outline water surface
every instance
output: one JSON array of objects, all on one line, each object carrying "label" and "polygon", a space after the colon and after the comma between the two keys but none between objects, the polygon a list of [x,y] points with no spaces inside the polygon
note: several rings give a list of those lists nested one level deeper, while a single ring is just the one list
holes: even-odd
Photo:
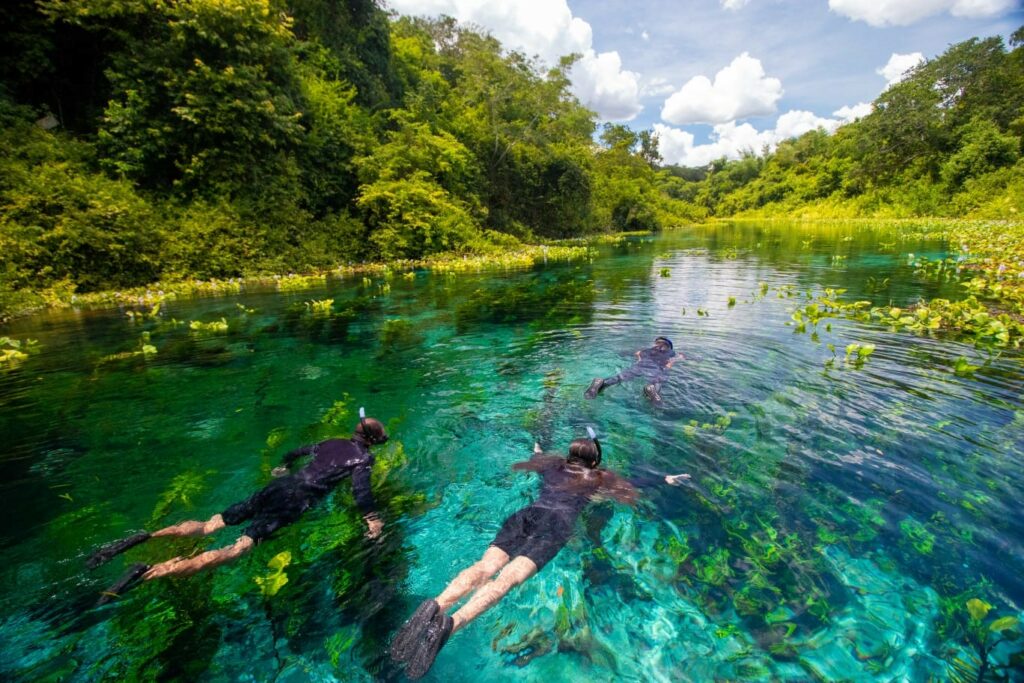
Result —
[{"label": "water surface", "polygon": [[[559,449],[592,425],[603,437],[606,465],[646,484],[637,508],[595,504],[580,521],[577,536],[541,573],[448,643],[427,680],[873,680],[945,679],[952,658],[968,658],[965,602],[977,596],[994,605],[991,617],[1019,615],[1024,598],[1021,458],[1024,433],[1020,358],[839,318],[800,333],[790,324],[792,311],[827,288],[846,288],[845,298],[906,307],[922,297],[959,296],[955,283],[935,283],[915,273],[907,254],[943,256],[943,243],[902,241],[891,232],[861,228],[731,224],[606,245],[594,261],[487,275],[414,274],[330,282],[325,289],[170,302],[154,320],[131,321],[122,309],[53,313],[11,323],[3,334],[40,340],[42,352],[0,377],[0,494],[8,513],[0,517],[0,677],[30,680],[365,680],[397,678],[386,659],[386,642],[412,609],[482,553],[506,516],[533,499],[537,482],[508,468],[528,456],[535,440]],[[351,429],[359,405],[388,424],[392,437],[375,470],[375,487],[388,524],[381,542],[365,541],[346,482],[333,499],[234,564],[196,577],[146,584],[105,609],[90,607],[130,561],[152,562],[231,542],[235,529],[208,540],[156,540],[90,574],[82,565],[91,548],[135,530],[210,516],[264,484],[285,450]],[[593,402],[581,397],[592,377],[614,374],[657,335],[670,336],[683,356],[663,390],[664,407],[651,407],[637,383],[611,388]],[[288,584],[269,597],[255,580],[272,574],[268,561],[289,551]],[[848,343],[876,345],[862,365],[843,358]],[[688,486],[650,485],[660,474],[690,473]],[[227,321],[227,333],[190,331],[190,321]],[[304,302],[334,298],[331,318],[311,314]],[[952,368],[961,355],[982,369],[961,377]],[[157,354],[137,354],[145,332]],[[1006,663],[1008,643],[993,658]]]}]

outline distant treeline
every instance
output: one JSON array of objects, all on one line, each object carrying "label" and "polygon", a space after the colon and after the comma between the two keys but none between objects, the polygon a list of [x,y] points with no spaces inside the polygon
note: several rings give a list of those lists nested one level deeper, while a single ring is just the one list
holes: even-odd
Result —
[{"label": "distant treeline", "polygon": [[850,217],[965,216],[1024,220],[1024,26],[1012,35],[1008,52],[1001,38],[973,39],[951,46],[945,53],[915,68],[905,80],[887,89],[875,101],[872,113],[830,135],[820,130],[780,144],[773,154],[756,155],[753,151],[738,161],[717,161],[707,170],[672,168],[676,175],[689,181],[683,193],[671,192],[677,199],[698,204],[712,215],[729,216],[738,214],[819,217]]},{"label": "distant treeline", "polygon": [[772,154],[717,162],[708,169],[661,168],[656,136],[619,125],[603,125],[570,94],[571,56],[546,71],[537,62],[447,18],[430,21],[389,16],[374,0],[8,0],[0,5],[0,313],[44,292],[93,291],[188,277],[208,278],[303,270],[365,260],[419,257],[442,251],[490,252],[515,244],[608,231],[655,229],[740,212],[789,213],[803,209],[823,214],[1003,214],[1022,203],[1021,136],[1024,131],[1024,57],[1019,30],[1008,53],[998,37],[958,44],[879,97],[873,114],[831,136],[816,131],[782,145]]},{"label": "distant treeline", "polygon": [[609,125],[595,145],[596,116],[571,96],[567,74],[571,57],[546,72],[522,54],[504,52],[498,41],[444,19],[429,21],[390,17],[372,0],[8,0],[0,6],[0,151],[0,299],[18,290],[119,288],[178,277],[227,277],[255,272],[299,270],[361,260],[415,257],[451,250],[486,252],[524,241],[577,236],[594,231],[652,229],[699,219],[704,212],[672,197],[685,182],[657,168],[657,146],[649,134]]}]

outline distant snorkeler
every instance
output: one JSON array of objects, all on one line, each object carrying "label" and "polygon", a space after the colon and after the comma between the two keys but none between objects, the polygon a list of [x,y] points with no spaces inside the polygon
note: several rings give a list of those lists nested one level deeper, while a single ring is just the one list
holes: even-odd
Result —
[{"label": "distant snorkeler", "polygon": [[672,341],[666,337],[660,336],[654,340],[654,344],[651,348],[638,350],[636,354],[637,361],[629,368],[611,377],[605,378],[595,378],[585,393],[586,398],[593,399],[606,388],[639,377],[644,377],[647,381],[643,391],[645,396],[656,405],[662,405],[661,384],[668,379],[668,371],[675,362],[676,358],[683,356],[675,354]]},{"label": "distant snorkeler", "polygon": [[[168,576],[185,576],[235,560],[279,529],[296,521],[309,509],[327,497],[344,478],[351,476],[354,496],[368,527],[366,536],[373,540],[381,534],[383,523],[376,511],[371,488],[371,471],[374,459],[369,446],[383,444],[389,439],[382,424],[376,419],[365,417],[361,407],[360,419],[351,439],[331,439],[291,451],[284,456],[283,463],[272,471],[274,480],[244,501],[235,504],[206,521],[187,521],[152,532],[141,532],[107,545],[93,553],[85,563],[91,570],[117,555],[151,538],[200,536],[212,534],[230,525],[249,524],[234,544],[187,558],[178,557],[152,566],[140,563],[132,565],[126,573],[100,597],[98,604],[103,605],[141,582]],[[309,455],[313,458],[306,466],[294,473],[289,473],[289,468],[298,458]]]},{"label": "distant snorkeler", "polygon": [[[508,517],[481,559],[458,575],[437,598],[424,601],[393,639],[391,651],[392,660],[405,664],[407,678],[418,679],[430,669],[437,655],[450,636],[500,601],[509,591],[534,575],[557,554],[572,536],[577,517],[594,498],[607,497],[631,506],[638,497],[636,489],[624,479],[600,467],[602,457],[600,443],[594,438],[580,438],[570,444],[568,457],[545,454],[537,447],[531,460],[513,464],[512,470],[537,472],[541,478],[541,493],[536,501]],[[469,600],[452,615],[446,614],[459,600],[475,590]]]}]

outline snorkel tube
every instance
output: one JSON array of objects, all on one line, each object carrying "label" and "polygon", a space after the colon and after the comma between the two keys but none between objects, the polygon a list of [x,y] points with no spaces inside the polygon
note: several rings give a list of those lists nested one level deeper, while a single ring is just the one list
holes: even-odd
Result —
[{"label": "snorkel tube", "polygon": [[597,458],[594,467],[599,467],[602,461],[602,449],[601,445],[593,428],[587,425],[587,432],[590,438],[594,443],[596,447],[597,453]]}]

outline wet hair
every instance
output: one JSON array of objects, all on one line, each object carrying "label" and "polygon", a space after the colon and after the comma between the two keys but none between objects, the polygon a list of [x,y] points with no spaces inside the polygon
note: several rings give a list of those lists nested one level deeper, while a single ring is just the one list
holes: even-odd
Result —
[{"label": "wet hair", "polygon": [[569,454],[567,460],[569,463],[580,464],[590,469],[593,469],[599,466],[601,459],[599,447],[595,441],[587,438],[578,438],[571,442],[569,449]]},{"label": "wet hair", "polygon": [[371,417],[360,419],[360,421],[355,430],[355,434],[360,436],[368,443],[372,445],[385,443],[388,439],[385,428],[381,422]]}]

